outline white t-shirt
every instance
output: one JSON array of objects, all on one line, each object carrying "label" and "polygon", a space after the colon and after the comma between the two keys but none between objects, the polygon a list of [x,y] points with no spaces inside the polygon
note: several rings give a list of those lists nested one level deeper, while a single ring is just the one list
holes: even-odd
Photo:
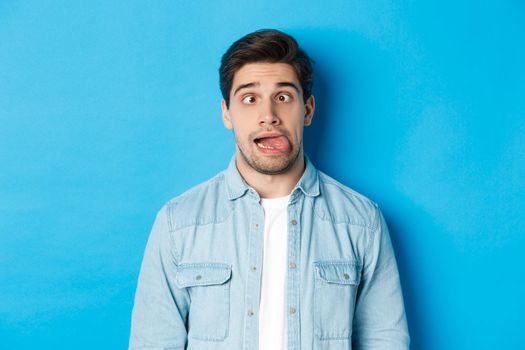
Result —
[{"label": "white t-shirt", "polygon": [[259,350],[287,350],[287,328],[285,308],[286,302],[286,282],[288,239],[288,228],[287,223],[288,219],[287,208],[290,196],[267,199],[260,199],[265,212],[264,231],[264,244],[262,273],[261,292],[259,315]]}]

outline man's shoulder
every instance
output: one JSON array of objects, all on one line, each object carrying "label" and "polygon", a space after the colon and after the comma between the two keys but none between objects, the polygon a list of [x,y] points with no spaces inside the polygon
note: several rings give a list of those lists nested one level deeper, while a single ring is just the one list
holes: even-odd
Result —
[{"label": "man's shoulder", "polygon": [[170,228],[174,230],[181,228],[185,226],[206,224],[221,220],[228,215],[229,207],[224,205],[224,199],[227,199],[227,189],[224,184],[225,180],[225,171],[221,171],[213,177],[203,182],[192,187],[171,199],[165,204],[161,210],[165,211],[167,216]]},{"label": "man's shoulder", "polygon": [[379,213],[378,205],[373,201],[364,195],[341,183],[323,172],[319,171],[320,188],[322,201],[316,208],[316,212],[322,219],[329,220],[336,223],[345,223],[358,225],[373,228],[377,225],[377,221]]}]

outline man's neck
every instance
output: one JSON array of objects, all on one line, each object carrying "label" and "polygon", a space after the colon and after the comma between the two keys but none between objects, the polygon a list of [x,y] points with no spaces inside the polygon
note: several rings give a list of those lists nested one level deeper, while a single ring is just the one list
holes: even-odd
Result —
[{"label": "man's neck", "polygon": [[245,181],[263,198],[272,198],[283,197],[289,195],[303,174],[305,169],[304,153],[301,151],[295,163],[286,173],[274,175],[269,175],[261,173],[252,168],[244,162],[239,160],[240,155],[237,153],[236,160],[237,169]]}]

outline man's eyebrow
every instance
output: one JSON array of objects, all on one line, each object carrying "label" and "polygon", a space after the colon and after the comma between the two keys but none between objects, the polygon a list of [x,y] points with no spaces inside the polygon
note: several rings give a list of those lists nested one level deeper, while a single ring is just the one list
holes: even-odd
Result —
[{"label": "man's eyebrow", "polygon": [[[237,87],[234,91],[233,95],[234,95],[238,92],[243,89],[255,87],[260,86],[260,82],[249,82],[251,83],[242,84]],[[295,83],[287,81],[284,81],[276,83],[277,86],[282,87],[290,87],[294,89],[299,93],[300,93],[300,89]]]},{"label": "man's eyebrow", "polygon": [[298,93],[300,93],[300,89],[299,88],[295,83],[286,81],[282,81],[284,82],[279,82],[278,81],[277,86],[282,87],[290,87],[294,88],[297,92]]},{"label": "man's eyebrow", "polygon": [[251,83],[242,84],[236,88],[233,94],[234,95],[240,90],[242,89],[249,88],[253,87],[258,86],[261,84],[257,82],[249,82]]}]

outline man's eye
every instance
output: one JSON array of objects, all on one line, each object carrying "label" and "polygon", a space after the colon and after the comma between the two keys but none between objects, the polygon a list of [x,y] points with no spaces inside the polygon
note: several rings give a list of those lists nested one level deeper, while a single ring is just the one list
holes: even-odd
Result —
[{"label": "man's eye", "polygon": [[278,101],[281,102],[289,102],[293,99],[292,98],[290,95],[286,94],[281,94],[277,96]]},{"label": "man's eye", "polygon": [[256,99],[254,96],[250,95],[246,96],[242,98],[242,103],[247,104],[251,104],[255,103]]}]

